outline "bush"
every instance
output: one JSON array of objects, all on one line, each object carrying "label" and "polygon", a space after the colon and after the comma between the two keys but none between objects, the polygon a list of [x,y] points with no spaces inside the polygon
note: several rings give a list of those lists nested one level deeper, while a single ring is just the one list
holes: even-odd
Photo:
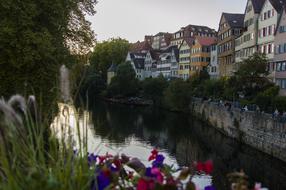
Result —
[{"label": "bush", "polygon": [[148,78],[143,81],[142,86],[144,94],[145,97],[153,100],[154,105],[161,105],[163,97],[163,93],[166,88],[168,87],[168,83],[166,79],[162,76],[161,76],[157,78]]},{"label": "bush", "polygon": [[168,108],[173,111],[186,111],[189,109],[189,105],[191,100],[192,93],[191,95],[191,87],[189,83],[184,81],[180,79],[175,79],[177,80],[172,81],[164,93],[164,102],[167,107]]},{"label": "bush", "polygon": [[286,110],[286,97],[280,96],[276,97],[275,97],[273,101],[273,105],[276,110],[277,108],[279,112],[285,112]]},{"label": "bush", "polygon": [[108,88],[107,87],[108,96],[114,97],[117,96],[121,96],[128,97],[137,95],[139,91],[140,87],[138,79],[136,77],[135,71],[130,63],[122,63],[124,64],[120,64],[117,69],[116,75],[112,80]]}]

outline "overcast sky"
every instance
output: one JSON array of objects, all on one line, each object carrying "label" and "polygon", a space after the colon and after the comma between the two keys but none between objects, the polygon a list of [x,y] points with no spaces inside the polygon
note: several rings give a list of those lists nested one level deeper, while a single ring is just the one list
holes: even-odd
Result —
[{"label": "overcast sky", "polygon": [[97,40],[100,41],[115,37],[125,38],[131,42],[135,42],[139,40],[143,40],[145,35],[154,35],[159,32],[172,32],[172,33],[189,24],[201,25],[205,25],[217,30],[220,17],[222,12],[243,13],[246,5],[247,0],[99,0],[99,1],[96,7],[98,13],[94,16],[88,18],[92,22],[92,26],[97,36]]}]

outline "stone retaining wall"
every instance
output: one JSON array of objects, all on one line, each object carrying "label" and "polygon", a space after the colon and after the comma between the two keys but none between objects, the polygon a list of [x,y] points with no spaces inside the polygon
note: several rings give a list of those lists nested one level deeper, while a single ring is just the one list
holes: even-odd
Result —
[{"label": "stone retaining wall", "polygon": [[244,111],[243,113],[240,109],[234,108],[229,109],[223,105],[217,103],[199,100],[192,100],[191,109],[193,114],[202,119],[206,120],[210,124],[228,136],[234,138],[259,150],[273,156],[286,162],[286,123],[280,122],[269,114],[258,112]]}]

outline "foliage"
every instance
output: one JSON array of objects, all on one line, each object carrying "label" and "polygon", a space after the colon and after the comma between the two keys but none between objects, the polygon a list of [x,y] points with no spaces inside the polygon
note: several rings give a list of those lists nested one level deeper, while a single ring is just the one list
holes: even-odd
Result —
[{"label": "foliage", "polygon": [[115,39],[110,39],[109,41],[105,41],[97,44],[94,48],[94,50],[90,59],[90,62],[94,72],[101,73],[104,79],[106,80],[108,67],[109,68],[110,67],[112,63],[117,64],[117,65],[124,62],[130,46],[129,41],[119,38]]},{"label": "foliage", "polygon": [[192,92],[194,96],[196,96],[200,97],[204,96],[204,85],[203,83],[208,80],[210,79],[210,77],[208,73],[204,68],[203,70],[202,70],[198,73],[197,73],[193,76],[191,77],[189,82],[192,87]]},{"label": "foliage", "polygon": [[263,91],[270,87],[274,86],[274,84],[269,81],[266,77],[268,75],[267,66],[268,61],[265,55],[263,54],[256,53],[251,56],[243,61],[240,65],[240,66],[238,70],[232,78],[232,82],[231,86],[233,87],[235,92],[239,92],[243,93],[246,98],[251,99],[255,98],[255,97],[258,93]]},{"label": "foliage", "polygon": [[136,79],[136,74],[131,64],[129,63],[123,63],[119,65],[117,69],[116,76],[113,78],[112,79],[110,84],[107,89],[108,95],[113,97],[116,96],[122,96],[126,97],[133,96],[137,94],[139,90],[139,82],[137,78]]},{"label": "foliage", "polygon": [[170,82],[169,86],[168,87],[164,92],[164,103],[170,110],[175,111],[186,111],[189,109],[189,105],[191,100],[191,86],[189,82],[186,82],[180,79],[176,79],[176,80]]},{"label": "foliage", "polygon": [[38,115],[38,111],[35,100],[35,97],[29,97],[29,99],[26,103],[25,99],[19,96],[13,96],[7,103],[3,100],[0,101],[0,181],[0,189],[10,190],[19,189],[41,189],[45,190],[52,189],[57,189],[61,190],[70,189],[89,189],[90,185],[90,181],[93,177],[93,175],[85,161],[87,158],[83,156],[82,159],[75,159],[71,145],[60,148],[58,141],[55,137],[45,132],[49,124],[42,122]]},{"label": "foliage", "polygon": [[224,93],[224,87],[225,83],[224,80],[220,79],[216,79],[212,80],[206,80],[203,84],[204,92],[203,90],[204,97],[210,97],[216,99],[223,97]]},{"label": "foliage", "polygon": [[27,95],[34,94],[42,100],[38,103],[45,105],[46,109],[55,98],[57,92],[58,72],[61,64],[67,64],[70,60],[70,50],[76,53],[84,53],[94,43],[94,36],[89,23],[85,18],[86,13],[92,15],[95,13],[94,8],[95,0],[35,0],[23,0],[19,1],[7,0],[0,2],[0,29],[0,78],[1,82],[0,91],[0,95],[6,97],[18,93]]},{"label": "foliage", "polygon": [[151,98],[149,99],[153,100],[154,105],[156,105],[160,106],[162,102],[163,97],[164,93],[163,95],[164,90],[168,87],[168,83],[166,79],[162,76],[157,77],[159,78],[148,78],[144,80],[142,86],[145,98]]},{"label": "foliage", "polygon": [[282,113],[286,111],[286,97],[282,96],[278,96],[276,97],[275,97],[273,101],[273,105],[275,109],[279,109],[277,110]]},{"label": "foliage", "polygon": [[279,88],[277,85],[266,90],[265,91],[258,94],[255,99],[255,104],[259,106],[260,109],[265,111],[268,112],[274,112],[273,101],[278,94],[279,92]]}]

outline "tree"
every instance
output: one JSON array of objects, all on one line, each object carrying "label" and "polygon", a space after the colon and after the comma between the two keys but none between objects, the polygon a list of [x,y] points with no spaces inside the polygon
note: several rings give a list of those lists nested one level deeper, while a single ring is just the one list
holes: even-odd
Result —
[{"label": "tree", "polygon": [[139,82],[137,78],[136,79],[136,74],[131,64],[129,63],[123,63],[119,65],[117,69],[116,76],[112,79],[110,84],[107,90],[109,96],[122,96],[126,97],[133,96],[137,94],[139,89]]},{"label": "tree", "polygon": [[272,87],[274,84],[270,82],[267,78],[268,73],[267,69],[267,65],[268,61],[265,55],[263,54],[255,53],[247,59],[244,60],[240,65],[239,69],[231,79],[233,81],[230,84],[231,87],[235,88],[235,91],[243,93],[245,97],[249,99],[253,99],[257,94],[258,93],[263,91],[270,87]]},{"label": "tree", "polygon": [[170,110],[175,111],[186,111],[189,109],[189,105],[191,100],[191,87],[189,83],[184,81],[181,79],[177,79],[173,81],[172,80],[168,87],[164,92],[164,102],[165,104]]},{"label": "tree", "polygon": [[95,47],[90,60],[91,65],[94,71],[94,72],[101,73],[103,78],[106,80],[107,72],[108,68],[110,67],[112,63],[119,64],[124,62],[130,46],[129,41],[119,38],[115,39],[111,39],[107,41],[101,42],[103,43],[98,43]]},{"label": "tree", "polygon": [[71,53],[79,54],[86,53],[94,42],[94,35],[90,27],[90,23],[85,19],[85,14],[93,15],[95,12],[94,8],[96,1],[92,0],[23,0],[19,1],[11,0],[0,1],[0,29],[0,79],[1,83],[0,88],[0,95],[7,96],[18,93],[26,95],[29,94],[35,94],[39,98],[43,98],[40,102],[44,105],[49,105],[57,93],[57,87],[59,72],[59,68],[61,64],[67,64],[72,60]]},{"label": "tree", "polygon": [[163,93],[166,88],[168,87],[168,83],[166,79],[162,76],[160,76],[156,78],[148,78],[144,80],[142,85],[143,89],[144,95],[146,98],[149,98],[153,100],[154,105],[161,105],[163,97]]}]

